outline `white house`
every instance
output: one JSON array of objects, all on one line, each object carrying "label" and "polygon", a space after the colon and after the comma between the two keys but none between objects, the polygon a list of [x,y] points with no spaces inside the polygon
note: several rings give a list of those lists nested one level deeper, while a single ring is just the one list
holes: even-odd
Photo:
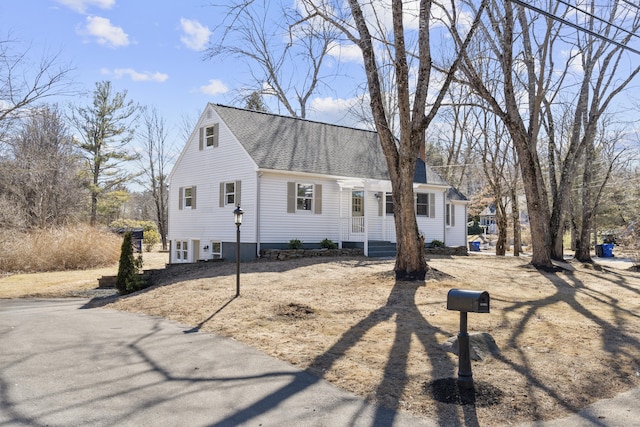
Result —
[{"label": "white house", "polygon": [[[236,238],[233,210],[240,204],[244,212],[241,234],[241,259],[255,259],[263,248],[287,249],[290,240],[299,239],[307,248],[318,247],[322,240],[329,239],[343,247],[361,247],[368,256],[390,255],[373,249],[385,245],[395,253],[395,231],[391,188],[385,160],[375,132],[356,129],[208,103],[169,176],[169,217],[170,263],[176,263],[221,258],[235,260]],[[415,177],[415,206],[419,228],[427,244],[437,239],[449,246],[466,246],[467,200],[419,159]]]}]

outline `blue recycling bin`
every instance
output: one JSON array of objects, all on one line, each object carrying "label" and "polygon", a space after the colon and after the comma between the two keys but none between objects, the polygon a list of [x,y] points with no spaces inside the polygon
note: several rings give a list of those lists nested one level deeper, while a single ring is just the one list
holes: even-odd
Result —
[{"label": "blue recycling bin", "polygon": [[610,243],[603,243],[602,246],[603,257],[613,257],[613,250],[614,244]]},{"label": "blue recycling bin", "polygon": [[480,241],[471,241],[473,242],[469,242],[469,250],[474,251],[480,251]]}]

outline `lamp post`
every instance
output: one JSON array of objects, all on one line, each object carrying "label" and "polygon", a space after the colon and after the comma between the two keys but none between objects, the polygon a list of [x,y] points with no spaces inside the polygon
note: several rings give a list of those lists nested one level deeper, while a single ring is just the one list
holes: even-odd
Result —
[{"label": "lamp post", "polygon": [[240,297],[240,225],[242,224],[242,220],[244,211],[238,205],[234,211],[234,221],[236,225],[237,229],[236,237],[236,297]]}]

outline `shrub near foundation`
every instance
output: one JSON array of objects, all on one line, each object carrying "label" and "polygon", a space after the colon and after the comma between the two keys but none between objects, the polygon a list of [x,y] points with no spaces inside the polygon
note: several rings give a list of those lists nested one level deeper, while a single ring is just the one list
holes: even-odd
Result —
[{"label": "shrub near foundation", "polygon": [[131,232],[125,232],[121,248],[121,252],[118,272],[116,280],[116,287],[121,295],[125,295],[136,291],[140,289],[142,284],[142,279],[139,273],[142,267],[142,257],[134,258],[132,236]]},{"label": "shrub near foundation", "polygon": [[86,225],[79,225],[52,229],[32,230],[28,232],[18,232],[11,230],[0,230],[0,273],[28,273],[39,272],[88,269],[113,265],[118,261],[121,238],[113,233]]}]

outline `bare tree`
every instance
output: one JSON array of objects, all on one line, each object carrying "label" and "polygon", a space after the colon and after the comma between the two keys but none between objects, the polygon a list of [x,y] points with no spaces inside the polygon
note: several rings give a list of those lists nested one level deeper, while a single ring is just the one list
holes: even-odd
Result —
[{"label": "bare tree", "polygon": [[581,184],[575,192],[580,208],[575,214],[573,222],[576,229],[575,258],[582,262],[592,262],[591,255],[591,241],[590,237],[595,219],[595,215],[614,171],[621,166],[619,161],[625,153],[617,148],[619,142],[622,138],[621,133],[613,130],[608,120],[602,120],[594,140],[586,144],[581,164],[582,171]]},{"label": "bare tree", "polygon": [[[363,6],[356,0],[349,0],[349,11],[342,10],[342,3],[336,2],[331,4],[305,0],[304,4],[309,18],[321,17],[336,26],[347,39],[361,50],[367,79],[372,115],[387,163],[391,182],[397,243],[397,252],[395,268],[396,277],[401,280],[423,280],[428,269],[424,256],[424,241],[418,230],[414,207],[413,179],[419,153],[425,144],[425,132],[434,119],[446,95],[458,63],[457,59],[439,68],[447,71],[439,75],[440,85],[427,111],[427,102],[437,75],[431,48],[430,35],[433,17],[432,6],[437,5],[428,0],[421,0],[414,14],[404,11],[402,0],[392,0],[390,7],[390,27],[386,26],[381,15],[384,11],[373,7]],[[387,111],[384,93],[381,83],[381,71],[388,67],[393,71],[397,90],[398,116]],[[477,13],[461,49],[465,49],[474,32],[486,2],[482,1],[481,11]],[[415,20],[415,29],[406,27],[405,20]],[[398,126],[398,136],[394,135],[392,123],[397,118]],[[378,55],[378,50],[387,51],[386,55]],[[386,58],[388,62],[380,62]]]},{"label": "bare tree", "polygon": [[167,250],[168,216],[168,188],[167,184],[168,172],[172,155],[168,131],[165,120],[155,108],[147,108],[142,116],[143,128],[140,137],[144,147],[144,152],[141,158],[141,165],[146,179],[143,184],[147,190],[151,193],[154,205],[155,217],[161,239],[163,250]]},{"label": "bare tree", "polygon": [[45,55],[38,61],[34,62],[30,57],[31,49],[22,45],[19,41],[12,39],[10,35],[0,41],[0,136],[10,120],[18,116],[19,112],[26,107],[33,105],[51,96],[69,94],[71,88],[70,75],[72,68],[68,65],[61,62],[60,54]]},{"label": "bare tree", "polygon": [[[519,5],[510,2],[494,3],[487,13],[488,21],[482,27],[485,49],[476,53],[484,58],[483,63],[491,60],[497,73],[494,79],[502,83],[498,91],[489,86],[481,73],[477,71],[478,60],[467,54],[462,69],[468,82],[502,120],[508,130],[515,147],[522,175],[530,221],[533,252],[532,265],[552,269],[552,258],[561,258],[561,229],[569,191],[576,175],[575,163],[585,148],[582,139],[598,121],[599,115],[637,73],[636,69],[623,78],[615,74],[615,69],[610,68],[618,65],[621,58],[619,45],[600,39],[579,45],[584,73],[577,82],[570,81],[570,71],[575,63],[575,55],[557,62],[557,56],[566,50],[567,39],[562,24],[548,16],[543,18]],[[576,139],[569,143],[558,166],[550,175],[551,189],[547,187],[540,151],[539,141],[551,132],[545,124],[559,93],[565,93],[577,84],[579,90],[575,98],[576,112],[571,137]],[[633,33],[621,35],[616,33],[614,24],[607,24],[605,20],[597,31],[626,44]],[[562,18],[573,9],[567,5],[563,10],[560,3],[549,2],[550,13]],[[637,18],[629,16],[635,12],[628,8],[624,23],[634,29]],[[461,37],[456,34],[456,27],[451,27],[454,38],[462,43]],[[594,89],[593,102],[589,102],[589,91]],[[618,1],[613,1],[611,11],[617,10]],[[557,69],[556,62],[564,63],[564,69]],[[616,15],[612,12],[608,19],[612,22]],[[549,153],[557,152],[550,148]]]},{"label": "bare tree", "polygon": [[83,107],[79,106],[73,107],[70,117],[71,122],[78,131],[82,140],[78,145],[82,151],[86,162],[87,186],[91,194],[91,201],[90,222],[93,227],[96,223],[98,200],[104,193],[117,188],[128,181],[133,180],[138,174],[129,172],[124,166],[128,162],[138,158],[128,146],[134,135],[134,124],[138,114],[138,106],[131,101],[126,100],[127,91],[113,93],[110,81],[103,81],[96,84],[91,105]]},{"label": "bare tree", "polygon": [[8,155],[0,165],[0,192],[15,205],[16,209],[24,219],[24,226],[40,228],[48,226],[62,225],[74,220],[83,199],[84,194],[78,175],[81,166],[80,159],[63,117],[55,106],[30,109],[30,116],[22,120],[19,130],[8,138]]},{"label": "bare tree", "polygon": [[265,96],[273,96],[281,107],[291,116],[305,118],[311,98],[330,76],[325,74],[324,63],[329,57],[329,53],[337,39],[337,32],[328,24],[319,20],[312,23],[304,22],[294,9],[284,9],[274,12],[271,6],[278,3],[263,1],[236,0],[223,7],[224,22],[216,29],[215,41],[206,51],[206,59],[213,59],[219,57],[240,59],[248,65],[251,75],[251,85],[250,92]]},{"label": "bare tree", "polygon": [[[567,136],[567,153],[559,169],[550,169],[553,177],[557,177],[557,183],[552,181],[553,207],[550,220],[550,227],[552,243],[552,259],[563,259],[563,237],[571,190],[580,163],[576,160],[581,156],[593,160],[596,150],[594,144],[603,115],[609,108],[613,100],[627,87],[640,71],[640,66],[627,68],[621,65],[627,53],[624,47],[640,29],[640,11],[621,7],[621,1],[613,1],[606,7],[597,6],[593,3],[582,5],[591,14],[585,20],[584,25],[591,33],[580,33],[577,38],[576,47],[580,53],[580,66],[582,70],[580,89],[575,99],[571,128]],[[583,184],[588,187],[583,190],[589,194],[592,183],[591,171],[585,170]],[[603,34],[613,40],[621,40],[619,44],[596,37],[592,33]],[[581,257],[585,262],[589,253],[583,247]],[[597,14],[606,13],[604,21],[596,18]],[[619,22],[627,28],[612,23]],[[585,212],[593,212],[590,208]],[[591,222],[586,219],[585,224]]]}]

